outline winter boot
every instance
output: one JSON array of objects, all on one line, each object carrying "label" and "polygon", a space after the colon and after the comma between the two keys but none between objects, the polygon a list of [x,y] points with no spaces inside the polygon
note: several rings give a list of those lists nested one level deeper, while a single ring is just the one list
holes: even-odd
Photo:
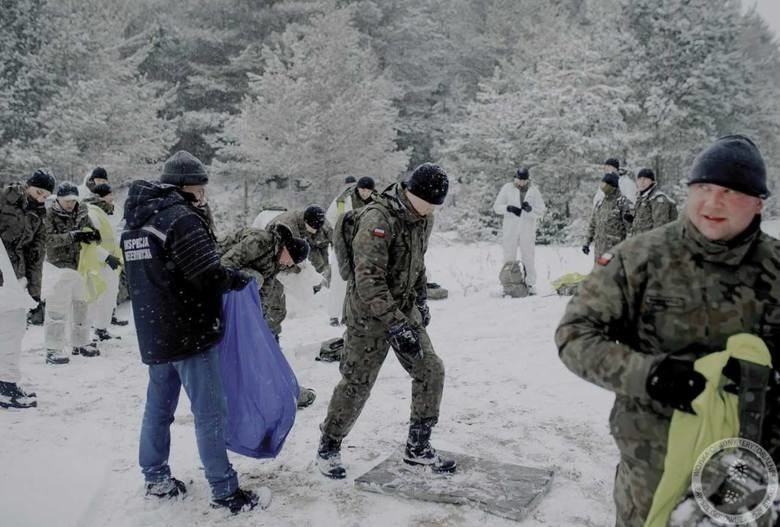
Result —
[{"label": "winter boot", "polygon": [[327,477],[334,479],[344,479],[346,476],[346,471],[341,461],[340,452],[341,444],[341,440],[335,440],[323,434],[321,438],[317,454],[316,461],[317,466],[321,473]]},{"label": "winter boot", "polygon": [[45,301],[40,301],[36,307],[29,311],[27,320],[30,325],[42,326],[44,324],[45,312]]},{"label": "winter boot", "polygon": [[35,393],[28,393],[19,388],[16,383],[12,383],[0,381],[0,407],[5,408],[17,408],[22,409],[27,408],[36,407],[37,403],[35,399]]},{"label": "winter boot", "polygon": [[95,329],[95,335],[99,341],[104,341],[112,339],[117,339],[118,341],[122,337],[111,334],[105,329]]},{"label": "winter boot", "polygon": [[85,357],[95,357],[100,355],[100,351],[93,342],[87,345],[82,347],[73,347],[73,355],[81,355]]},{"label": "winter boot", "polygon": [[442,459],[430,443],[430,438],[432,430],[432,423],[424,421],[417,421],[410,424],[409,434],[405,450],[404,460],[407,464],[429,466],[434,473],[451,473],[456,471],[456,462],[453,460]]},{"label": "winter boot", "polygon": [[146,496],[151,496],[159,498],[173,498],[187,493],[186,485],[181,481],[170,476],[168,478],[157,482],[146,483]]},{"label": "winter boot", "polygon": [[129,322],[126,320],[117,319],[115,309],[112,315],[111,320],[111,324],[117,326],[124,326],[128,325]]},{"label": "winter boot", "polygon": [[316,393],[313,389],[309,388],[301,388],[297,402],[297,408],[301,409],[305,408],[309,406],[315,401],[316,397]]},{"label": "winter boot", "polygon": [[218,499],[212,499],[211,504],[211,508],[228,508],[232,514],[236,514],[240,512],[252,510],[259,503],[259,498],[256,493],[250,490],[245,490],[238,488],[234,493],[224,498]]},{"label": "winter boot", "polygon": [[50,364],[56,365],[69,363],[70,358],[65,355],[61,350],[52,349],[48,349],[46,355],[45,363]]}]

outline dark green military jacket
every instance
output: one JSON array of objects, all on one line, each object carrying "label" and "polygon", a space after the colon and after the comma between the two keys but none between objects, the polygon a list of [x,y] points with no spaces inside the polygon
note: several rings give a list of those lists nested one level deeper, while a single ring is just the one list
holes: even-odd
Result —
[{"label": "dark green military jacket", "polygon": [[113,203],[109,203],[96,195],[92,195],[84,199],[82,203],[94,205],[98,207],[102,210],[109,215],[113,215],[115,208]]},{"label": "dark green military jacket", "polygon": [[631,204],[616,187],[606,192],[603,200],[594,207],[588,229],[587,236],[587,245],[594,243],[594,255],[598,256],[615,246],[627,237],[628,225],[624,218],[625,214],[631,211]]},{"label": "dark green military jacket", "polygon": [[5,247],[17,278],[26,278],[28,291],[31,296],[39,298],[41,293],[42,269],[46,248],[46,231],[44,223],[46,211],[43,207],[29,208],[24,184],[12,184],[0,190],[0,238]]},{"label": "dark green military jacket", "polygon": [[269,227],[278,224],[282,224],[289,227],[294,237],[302,238],[306,240],[309,245],[310,250],[308,258],[318,273],[330,275],[328,259],[328,247],[331,242],[333,233],[331,225],[326,221],[320,229],[315,234],[311,234],[307,229],[303,218],[304,214],[303,210],[285,211],[275,218],[269,223]]},{"label": "dark green military jacket", "polygon": [[248,227],[232,233],[220,242],[221,262],[224,266],[244,270],[251,273],[256,279],[262,291],[262,286],[276,277],[282,268],[278,257],[282,247],[281,237],[275,231],[258,229]]},{"label": "dark green military jacket", "polygon": [[81,244],[74,241],[71,232],[80,231],[87,229],[96,230],[89,217],[87,207],[77,203],[73,211],[69,213],[63,210],[55,199],[51,208],[47,211],[46,218],[47,239],[46,246],[46,253],[47,259],[51,264],[61,268],[77,269],[81,250]]},{"label": "dark green military jacket", "polygon": [[354,276],[348,285],[345,308],[347,324],[360,333],[383,335],[393,324],[408,321],[414,324],[420,321],[415,308],[417,299],[426,296],[426,272],[424,258],[433,224],[433,216],[421,217],[413,208],[400,183],[389,187],[361,212],[356,224],[352,244]]},{"label": "dark green military jacket", "polygon": [[649,398],[646,392],[646,380],[651,369],[667,354],[694,360],[708,353],[725,349],[727,338],[738,333],[750,333],[763,339],[771,351],[775,368],[780,366],[780,242],[761,232],[759,217],[741,238],[728,243],[710,242],[685,218],[629,239],[611,250],[611,256],[602,257],[571,300],[555,334],[561,360],[577,375],[615,393],[616,398],[610,419],[611,431],[621,451],[644,459],[659,456],[662,463],[672,410]]},{"label": "dark green military jacket", "polygon": [[634,218],[630,228],[631,234],[634,235],[648,231],[675,220],[678,215],[677,208],[673,200],[659,190],[656,184],[654,184],[644,191],[639,193],[635,207]]}]

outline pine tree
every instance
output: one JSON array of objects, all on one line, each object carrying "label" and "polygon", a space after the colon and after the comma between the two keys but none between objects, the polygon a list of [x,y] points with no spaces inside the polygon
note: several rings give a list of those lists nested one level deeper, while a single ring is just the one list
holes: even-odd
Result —
[{"label": "pine tree", "polygon": [[[345,176],[370,174],[379,181],[392,181],[404,170],[408,154],[396,150],[395,143],[398,117],[391,100],[395,92],[392,84],[382,76],[372,51],[361,44],[361,35],[352,24],[352,8],[346,7],[313,17],[309,25],[288,27],[277,45],[263,49],[265,66],[261,74],[254,76],[250,91],[242,106],[242,112],[227,124],[220,159],[230,163],[233,173],[253,174],[255,182],[272,180],[289,191],[282,199],[287,206],[302,205],[302,200],[328,203]],[[308,188],[305,197],[295,191]]]}]

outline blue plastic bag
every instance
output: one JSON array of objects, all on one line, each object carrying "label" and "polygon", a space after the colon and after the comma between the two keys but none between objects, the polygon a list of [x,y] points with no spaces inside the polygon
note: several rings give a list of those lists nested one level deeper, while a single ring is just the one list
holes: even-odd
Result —
[{"label": "blue plastic bag", "polygon": [[290,430],[294,424],[299,387],[293,372],[262,315],[262,309],[256,281],[252,280],[242,291],[229,291],[223,297],[223,309],[225,324],[225,334],[219,346],[220,367],[228,408],[227,431],[227,448],[234,452],[254,458],[272,458],[278,455]]}]

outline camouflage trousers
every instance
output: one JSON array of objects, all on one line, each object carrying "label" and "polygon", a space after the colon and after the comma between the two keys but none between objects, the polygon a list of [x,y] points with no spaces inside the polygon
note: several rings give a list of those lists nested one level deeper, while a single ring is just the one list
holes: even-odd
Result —
[{"label": "camouflage trousers", "polygon": [[264,317],[271,331],[278,337],[282,330],[282,323],[286,316],[286,298],[283,284],[275,277],[261,286],[260,294]]},{"label": "camouflage trousers", "polygon": [[[353,328],[348,327],[345,336],[345,346],[340,365],[342,378],[335,388],[330,402],[326,418],[320,427],[323,434],[337,440],[341,440],[349,433],[361,412],[366,402],[390,347],[384,335],[358,335]],[[438,419],[444,380],[444,367],[442,361],[435,353],[428,335],[424,329],[420,329],[418,334],[423,350],[422,358],[403,355],[396,352],[397,359],[412,378],[411,421],[425,420],[434,424]]]},{"label": "camouflage trousers", "polygon": [[616,527],[642,527],[650,511],[654,494],[663,474],[663,464],[642,460],[629,456],[623,453],[617,467],[614,488],[614,498],[616,509]]}]

